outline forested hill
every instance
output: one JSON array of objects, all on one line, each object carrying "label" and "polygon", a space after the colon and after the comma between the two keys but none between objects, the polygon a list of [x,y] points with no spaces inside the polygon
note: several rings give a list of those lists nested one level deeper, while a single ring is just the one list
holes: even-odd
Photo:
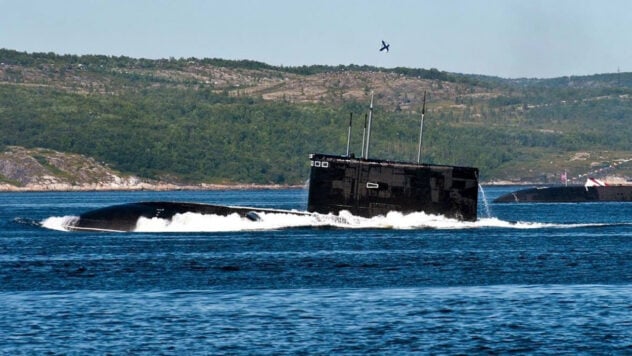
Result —
[{"label": "forested hill", "polygon": [[631,177],[632,167],[620,163],[632,156],[632,72],[544,79],[513,79],[443,72],[436,69],[386,68],[353,65],[333,66],[274,67],[261,62],[195,58],[154,60],[93,55],[78,56],[49,53],[24,53],[0,48],[0,150],[8,146],[36,147],[89,156],[122,172],[145,177],[192,183],[233,183],[298,184],[308,179],[308,153],[345,153],[349,115],[353,113],[352,151],[360,152],[363,120],[373,91],[375,102],[371,153],[373,157],[408,161],[416,158],[422,96],[427,92],[423,155],[423,162],[480,167],[482,180],[553,181],[565,170],[573,177],[589,171]]}]

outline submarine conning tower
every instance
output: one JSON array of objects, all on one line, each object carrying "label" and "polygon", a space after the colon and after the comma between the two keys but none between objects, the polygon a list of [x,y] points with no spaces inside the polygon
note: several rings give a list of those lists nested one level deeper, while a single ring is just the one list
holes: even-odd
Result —
[{"label": "submarine conning tower", "polygon": [[369,155],[373,110],[373,93],[371,93],[371,100],[368,113],[365,118],[362,142],[362,158],[355,158],[350,152],[352,114],[350,114],[347,144],[347,155],[337,155],[315,154],[310,155],[311,168],[307,211],[324,214],[335,213],[346,210],[357,216],[372,217],[394,211],[404,213],[421,212],[468,221],[477,221],[478,187],[478,168],[427,164],[421,164],[421,154],[426,96],[424,91],[419,136],[417,163],[370,159]]},{"label": "submarine conning tower", "polygon": [[440,215],[466,221],[475,221],[477,217],[478,187],[478,168],[399,162],[321,154],[310,154],[311,168],[307,211],[325,214],[346,210],[357,216],[370,217],[387,214],[390,210],[405,213],[418,212]]}]

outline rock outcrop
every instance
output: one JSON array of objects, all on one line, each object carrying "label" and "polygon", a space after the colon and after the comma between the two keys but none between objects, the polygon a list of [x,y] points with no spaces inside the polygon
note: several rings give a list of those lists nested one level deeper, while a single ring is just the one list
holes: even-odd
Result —
[{"label": "rock outcrop", "polygon": [[232,189],[273,189],[298,188],[294,186],[275,185],[235,184],[210,184],[204,183],[192,185],[162,182],[155,180],[143,179],[135,176],[123,174],[92,158],[77,154],[64,153],[52,150],[39,148],[27,148],[15,146],[7,146],[4,152],[0,152],[0,191],[80,191],[131,190],[209,190]]},{"label": "rock outcrop", "polygon": [[102,164],[98,163],[95,159],[76,154],[63,153],[51,150],[38,148],[28,149],[23,147],[9,146],[4,152],[0,153],[0,191],[36,191],[59,190],[63,191],[74,190],[127,190],[156,189],[173,189],[176,185],[144,180],[134,176],[126,176]]}]

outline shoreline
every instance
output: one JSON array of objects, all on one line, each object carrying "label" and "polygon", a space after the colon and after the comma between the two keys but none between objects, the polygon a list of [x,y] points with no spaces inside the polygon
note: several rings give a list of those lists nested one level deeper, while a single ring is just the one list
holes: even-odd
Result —
[{"label": "shoreline", "polygon": [[136,185],[115,185],[100,184],[78,185],[61,184],[41,185],[34,185],[16,186],[8,184],[0,184],[0,193],[25,192],[98,192],[119,191],[123,192],[144,191],[209,191],[232,190],[273,190],[296,189],[303,189],[306,185],[290,185],[268,184],[202,184],[196,185],[158,184],[141,183]]},{"label": "shoreline", "polygon": [[[307,185],[254,184],[256,183],[243,184],[212,184],[182,185],[166,183],[156,184],[146,183],[134,184],[136,185],[106,184],[72,185],[68,184],[52,184],[48,185],[34,184],[30,184],[23,186],[16,186],[8,184],[0,184],[0,193],[35,192],[115,192],[156,191],[154,192],[169,191],[220,191],[257,190],[275,190],[298,189],[306,189]],[[540,183],[487,182],[480,185],[483,186],[494,186],[498,187],[505,186],[524,186],[545,185]]]},{"label": "shoreline", "polygon": [[[113,183],[109,184],[97,183],[77,185],[73,185],[64,183],[40,184],[29,184],[22,186],[17,186],[6,183],[0,183],[0,193],[25,192],[109,192],[118,191],[123,192],[146,191],[212,191],[263,190],[306,189],[307,184],[296,185],[288,184],[266,184],[246,183],[224,184],[192,184],[156,183],[141,182],[137,183]],[[479,184],[484,187],[493,187],[514,186],[518,187],[529,186],[548,186],[562,184],[553,182],[547,183],[525,182],[497,181],[490,181]]]},{"label": "shoreline", "polygon": [[[141,182],[143,183],[121,184],[114,183],[110,184],[97,183],[78,185],[74,185],[63,183],[41,184],[29,184],[22,186],[17,186],[6,183],[0,183],[0,193],[11,192],[98,192],[119,191],[123,192],[144,191],[217,191],[224,190],[228,191],[247,190],[274,190],[297,189],[306,189],[308,185],[274,184],[239,183],[233,184],[209,184],[205,183],[199,184],[184,185],[169,183],[153,183]],[[526,186],[549,186],[560,185],[563,183],[550,182],[548,183],[536,182],[489,181],[479,184],[484,187],[492,187],[515,186],[519,187]],[[583,183],[575,182],[574,185],[583,185]]]}]

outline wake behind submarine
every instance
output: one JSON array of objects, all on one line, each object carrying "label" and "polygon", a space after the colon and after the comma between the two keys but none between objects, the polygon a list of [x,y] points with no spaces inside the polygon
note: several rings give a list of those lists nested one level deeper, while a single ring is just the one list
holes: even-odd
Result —
[{"label": "wake behind submarine", "polygon": [[86,212],[67,224],[65,228],[71,231],[94,231],[127,232],[134,231],[139,218],[157,218],[171,220],[176,214],[193,213],[227,216],[235,214],[253,221],[260,220],[260,213],[280,213],[296,215],[325,214],[337,214],[345,209],[354,215],[368,218],[396,211],[403,213],[421,212],[444,216],[464,221],[476,221],[478,196],[478,168],[427,164],[420,163],[425,101],[425,93],[422,111],[417,162],[399,162],[369,158],[373,101],[372,96],[368,116],[368,129],[366,115],[362,141],[362,154],[359,159],[349,152],[352,115],[350,115],[346,155],[310,154],[310,173],[307,210],[301,211],[182,202],[140,202],[110,206]]}]

